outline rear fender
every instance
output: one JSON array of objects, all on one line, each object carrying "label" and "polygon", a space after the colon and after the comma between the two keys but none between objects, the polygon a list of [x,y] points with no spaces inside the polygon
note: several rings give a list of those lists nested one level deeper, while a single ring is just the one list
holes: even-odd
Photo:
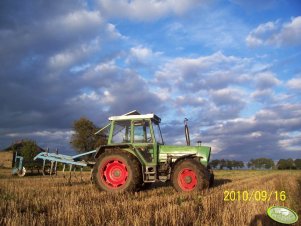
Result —
[{"label": "rear fender", "polygon": [[129,148],[132,146],[130,145],[120,145],[116,146],[108,145],[103,145],[99,146],[96,150],[96,154],[95,152],[94,158],[96,159],[103,153],[107,150],[112,149],[118,149]]},{"label": "rear fender", "polygon": [[107,150],[111,150],[113,149],[121,151],[128,152],[138,159],[138,160],[142,166],[145,165],[143,161],[137,153],[137,151],[132,145],[128,144],[122,144],[120,145],[103,145],[97,148],[96,151],[94,158],[96,159],[103,153]]}]

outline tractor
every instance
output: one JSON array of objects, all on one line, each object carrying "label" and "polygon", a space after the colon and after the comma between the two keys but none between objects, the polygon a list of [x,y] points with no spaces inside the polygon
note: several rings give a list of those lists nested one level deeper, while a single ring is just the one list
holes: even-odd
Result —
[{"label": "tractor", "polygon": [[137,191],[144,186],[146,187],[157,181],[166,182],[170,182],[177,191],[183,192],[200,191],[206,189],[213,184],[214,179],[214,175],[209,165],[211,151],[211,147],[202,146],[200,141],[197,146],[190,146],[189,131],[186,118],[184,121],[187,146],[165,145],[163,139],[159,125],[161,120],[158,116],[153,113],[147,114],[141,114],[137,111],[133,111],[123,115],[109,117],[109,124],[96,133],[107,134],[107,144],[97,148],[95,152],[95,163],[93,167],[92,176],[94,182],[99,191],[116,192]]}]

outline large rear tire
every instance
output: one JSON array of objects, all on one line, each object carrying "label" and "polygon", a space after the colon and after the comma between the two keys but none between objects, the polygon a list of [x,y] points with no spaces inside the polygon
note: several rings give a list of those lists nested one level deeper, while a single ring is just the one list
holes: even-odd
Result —
[{"label": "large rear tire", "polygon": [[100,191],[115,192],[130,192],[137,191],[141,187],[142,175],[141,167],[139,162],[136,157],[129,153],[123,151],[115,150],[109,150],[101,154],[97,160],[92,173],[94,182],[96,186]]},{"label": "large rear tire", "polygon": [[206,168],[198,161],[195,159],[183,159],[176,163],[172,170],[171,179],[172,184],[175,189],[180,192],[185,192],[200,191],[209,187],[209,175]]}]

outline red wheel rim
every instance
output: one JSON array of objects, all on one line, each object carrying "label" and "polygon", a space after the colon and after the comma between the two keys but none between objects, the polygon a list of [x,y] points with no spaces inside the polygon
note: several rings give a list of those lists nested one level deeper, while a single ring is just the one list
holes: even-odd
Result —
[{"label": "red wheel rim", "polygon": [[114,159],[106,162],[101,169],[100,176],[104,183],[111,188],[118,188],[126,183],[126,181],[128,177],[128,171],[126,166],[123,162],[119,160]]},{"label": "red wheel rim", "polygon": [[191,191],[196,187],[197,183],[197,178],[196,173],[192,170],[188,168],[185,168],[181,170],[178,176],[178,183],[180,187],[183,191]]}]

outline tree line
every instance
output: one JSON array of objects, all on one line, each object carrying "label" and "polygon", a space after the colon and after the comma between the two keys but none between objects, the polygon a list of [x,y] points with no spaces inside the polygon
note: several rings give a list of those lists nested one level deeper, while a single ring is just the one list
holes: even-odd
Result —
[{"label": "tree line", "polygon": [[217,169],[222,169],[227,168],[231,170],[233,169],[237,169],[245,167],[244,166],[244,162],[242,161],[230,160],[220,159],[222,160],[215,159],[217,160],[212,160],[210,163],[211,167]]},{"label": "tree line", "polygon": [[222,160],[215,159],[210,162],[210,166],[215,169],[227,169],[231,170],[234,169],[238,169],[246,167],[250,169],[277,169],[281,170],[290,169],[301,169],[301,159],[297,159],[293,160],[292,158],[286,159],[280,159],[275,165],[275,163],[272,159],[266,158],[258,158],[256,159],[252,159],[245,165],[243,161],[230,160],[220,159]]}]

